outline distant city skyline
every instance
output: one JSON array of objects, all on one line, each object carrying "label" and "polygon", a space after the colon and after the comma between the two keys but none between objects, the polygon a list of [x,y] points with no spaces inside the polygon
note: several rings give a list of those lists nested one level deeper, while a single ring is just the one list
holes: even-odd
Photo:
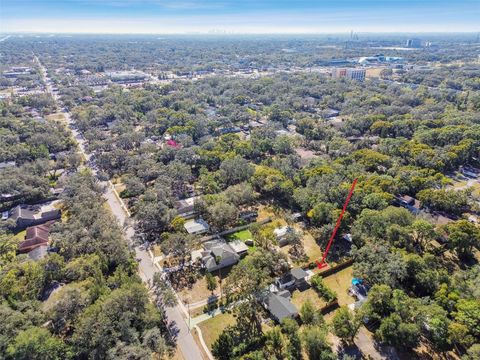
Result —
[{"label": "distant city skyline", "polygon": [[85,33],[130,33],[144,34],[207,33],[212,31],[232,33],[339,33],[352,31],[361,32],[480,32],[480,0],[447,1],[443,0],[326,0],[256,0],[244,0],[240,1],[228,0],[96,0],[0,0],[0,32]]}]

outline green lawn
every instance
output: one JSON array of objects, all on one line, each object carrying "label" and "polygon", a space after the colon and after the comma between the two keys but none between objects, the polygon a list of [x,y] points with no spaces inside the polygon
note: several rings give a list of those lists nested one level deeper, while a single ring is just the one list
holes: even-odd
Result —
[{"label": "green lawn", "polygon": [[[230,234],[226,236],[227,241],[239,240],[243,242],[247,240],[248,239],[253,239],[253,235],[249,229],[245,229],[245,230],[240,231]],[[248,253],[248,254],[252,254],[256,251],[256,247],[254,244],[253,246],[249,246]]]},{"label": "green lawn", "polygon": [[309,300],[312,305],[313,305],[315,309],[319,309],[325,306],[326,304],[325,300],[321,298],[318,294],[313,288],[309,288],[309,289],[302,291],[297,290],[293,291],[291,301],[297,308],[299,312],[303,304]]},{"label": "green lawn", "polygon": [[202,332],[203,338],[209,349],[211,349],[211,347],[214,342],[227,326],[235,324],[235,317],[231,314],[225,313],[216,316],[203,322],[198,325]]},{"label": "green lawn", "polygon": [[249,229],[245,229],[245,230],[240,231],[227,235],[227,239],[230,240],[234,240],[238,239],[239,240],[244,241],[248,239],[253,239],[253,236],[250,230]]},{"label": "green lawn", "polygon": [[355,302],[355,299],[348,294],[348,290],[351,284],[352,276],[352,268],[351,266],[332,275],[328,276],[323,279],[323,283],[327,286],[332,290],[336,292],[338,300],[340,306],[347,305]]}]

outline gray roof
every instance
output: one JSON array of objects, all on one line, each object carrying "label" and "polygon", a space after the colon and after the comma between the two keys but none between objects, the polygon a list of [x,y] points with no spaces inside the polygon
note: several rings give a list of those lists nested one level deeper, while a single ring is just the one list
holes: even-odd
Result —
[{"label": "gray roof", "polygon": [[293,268],[290,272],[293,277],[296,279],[294,280],[299,280],[303,279],[308,276],[307,272],[301,268]]},{"label": "gray roof", "polygon": [[266,299],[266,305],[268,310],[272,315],[276,319],[280,322],[286,318],[290,318],[297,315],[298,311],[294,304],[287,298],[274,293],[270,293]]},{"label": "gray roof", "polygon": [[34,217],[35,212],[31,209],[27,207],[22,207],[22,205],[17,206],[11,210],[11,218],[16,221],[16,220],[20,218],[29,219],[33,219]]},{"label": "gray roof", "polygon": [[[235,251],[230,245],[219,241],[217,242],[210,242],[206,247],[205,245],[206,250],[203,254],[202,260],[207,270],[212,270],[219,266],[220,268],[224,264],[232,264],[232,262],[238,261],[239,257]],[[217,263],[217,259],[220,259],[219,263]]]},{"label": "gray roof", "polygon": [[229,245],[236,253],[240,253],[248,251],[248,246],[242,241],[237,239],[230,242],[229,241]]},{"label": "gray roof", "polygon": [[186,231],[190,234],[200,233],[202,232],[206,232],[209,228],[208,224],[203,220],[201,219],[192,220],[194,219],[185,222],[184,227]]},{"label": "gray roof", "polygon": [[40,260],[43,258],[47,255],[48,251],[47,252],[48,246],[46,245],[41,245],[28,252],[28,257],[33,260],[38,261],[36,260]]}]

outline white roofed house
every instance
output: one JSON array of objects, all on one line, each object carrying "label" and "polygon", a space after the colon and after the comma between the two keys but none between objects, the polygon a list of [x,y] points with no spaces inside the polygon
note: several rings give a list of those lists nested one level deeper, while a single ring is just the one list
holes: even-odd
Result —
[{"label": "white roofed house", "polygon": [[237,239],[228,243],[229,246],[241,257],[245,256],[246,255],[248,251],[248,246],[242,241]]},{"label": "white roofed house", "polygon": [[205,233],[210,230],[209,229],[209,225],[202,219],[193,219],[186,221],[184,225],[185,230],[190,234],[199,235]]},{"label": "white roofed house", "polygon": [[290,234],[294,232],[295,231],[292,227],[288,226],[282,226],[284,227],[274,229],[274,231],[273,231],[279,246],[281,247],[285,246],[289,243],[289,239],[288,234]]},{"label": "white roofed house", "polygon": [[231,245],[220,239],[216,240],[209,241],[204,244],[204,250],[202,253],[202,261],[205,268],[208,272],[212,272],[236,264],[240,260],[240,256]]}]

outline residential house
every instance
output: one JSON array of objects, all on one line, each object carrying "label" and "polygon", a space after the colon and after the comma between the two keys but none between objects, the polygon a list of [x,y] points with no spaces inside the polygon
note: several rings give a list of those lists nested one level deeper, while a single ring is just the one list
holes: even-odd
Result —
[{"label": "residential house", "polygon": [[340,115],[340,111],[335,109],[329,108],[327,110],[323,111],[324,115],[324,117],[328,119],[330,118],[334,118]]},{"label": "residential house", "polygon": [[282,247],[288,244],[289,243],[288,234],[293,233],[294,229],[288,226],[284,226],[284,227],[274,229],[274,231],[273,231],[279,246]]},{"label": "residential house", "polygon": [[239,213],[239,218],[245,221],[252,222],[257,220],[258,216],[258,212],[256,211],[243,211]]},{"label": "residential house", "polygon": [[44,244],[41,245],[35,248],[28,252],[28,257],[32,260],[37,261],[43,259],[48,253],[48,245]]},{"label": "residential house", "polygon": [[460,170],[463,175],[474,179],[478,178],[478,170],[470,167],[468,167],[464,166],[466,167],[461,167]]},{"label": "residential house", "polygon": [[185,230],[190,234],[200,235],[201,234],[206,233],[209,229],[209,225],[202,219],[192,219],[187,221],[186,221],[184,225]]},{"label": "residential house", "polygon": [[351,244],[353,241],[352,242],[352,237],[350,233],[346,233],[348,234],[344,234],[342,238],[342,239]]},{"label": "residential house", "polygon": [[53,225],[54,221],[46,222],[48,223],[27,228],[25,238],[25,240],[20,243],[18,247],[18,253],[27,253],[28,257],[33,260],[39,260],[43,258],[47,255],[49,247],[48,243],[49,241],[49,237],[50,227]]},{"label": "residential house", "polygon": [[242,241],[237,239],[228,243],[233,250],[241,257],[245,256],[248,252],[248,246]]},{"label": "residential house", "polygon": [[0,170],[5,169],[10,167],[14,167],[16,166],[16,162],[14,161],[7,161],[5,162],[0,162]]},{"label": "residential house", "polygon": [[204,250],[202,253],[202,262],[205,268],[208,272],[212,272],[238,263],[240,256],[231,245],[227,243],[222,240],[213,240],[205,243],[204,246]]},{"label": "residential house", "polygon": [[53,207],[51,203],[48,203],[40,205],[19,205],[13,208],[9,213],[9,218],[15,221],[17,230],[22,230],[30,226],[40,225],[45,223],[49,221],[56,220],[60,219],[61,215],[61,211]]},{"label": "residential house", "polygon": [[395,200],[396,204],[403,207],[407,209],[414,214],[418,214],[420,211],[421,206],[420,201],[412,197],[407,195],[402,195],[404,196],[396,196]]},{"label": "residential house", "polygon": [[354,309],[358,308],[366,301],[369,288],[365,285],[362,279],[354,278],[353,278],[351,282],[351,286],[349,290],[349,293],[353,296],[357,298],[357,302],[354,305]]},{"label": "residential house", "polygon": [[186,219],[188,219],[193,218],[196,214],[195,209],[194,211],[195,205],[195,201],[199,198],[196,196],[188,198],[177,201],[176,206],[176,208],[178,215]]},{"label": "residential house", "polygon": [[273,319],[280,323],[286,318],[290,318],[292,319],[298,317],[298,311],[296,307],[290,300],[290,292],[287,290],[276,293],[274,292],[269,292],[265,297],[262,302],[262,304],[266,310],[270,313]]},{"label": "residential house", "polygon": [[275,284],[280,290],[297,288],[298,289],[306,288],[308,285],[306,281],[308,274],[306,271],[301,268],[293,268],[286,274],[280,278],[276,280]]},{"label": "residential house", "polygon": [[26,253],[30,251],[39,246],[48,244],[50,228],[53,223],[53,221],[44,224],[31,227],[27,228],[25,238],[25,240],[20,243],[17,250],[21,253]]}]

